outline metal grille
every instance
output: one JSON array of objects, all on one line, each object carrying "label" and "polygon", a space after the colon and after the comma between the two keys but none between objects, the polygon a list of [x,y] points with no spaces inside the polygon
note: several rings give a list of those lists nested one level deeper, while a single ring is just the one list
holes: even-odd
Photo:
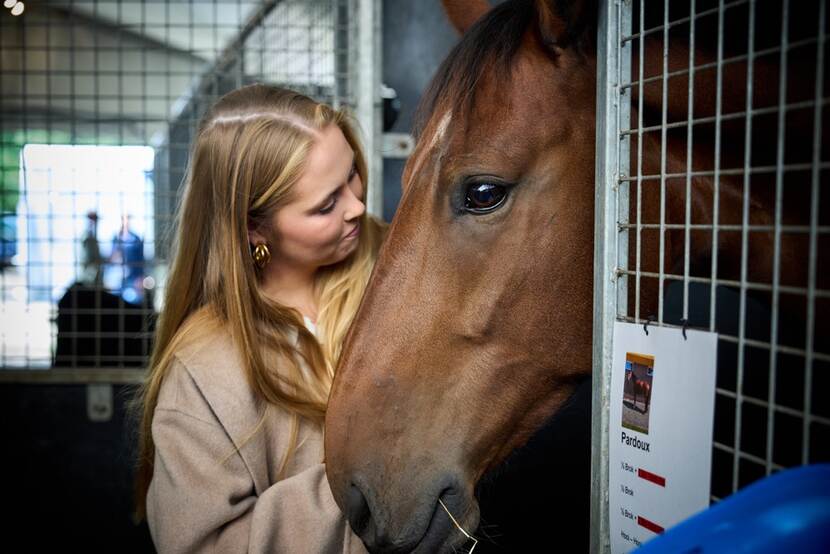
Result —
[{"label": "metal grille", "polygon": [[2,271],[0,275],[0,364],[4,368],[107,368],[145,365],[150,349],[155,316],[159,310],[168,259],[168,235],[192,140],[201,115],[219,96],[246,83],[263,82],[288,86],[335,105],[353,105],[353,76],[357,68],[356,0],[323,0],[205,1],[53,0],[27,3],[18,17],[3,7],[0,16],[0,146],[2,157]]},{"label": "metal grille", "polygon": [[830,156],[822,135],[828,98],[825,72],[827,1],[625,0],[610,0],[602,3],[598,49],[598,153],[595,299],[600,313],[595,322],[594,465],[601,470],[594,483],[593,512],[596,546],[607,542],[607,418],[613,321],[703,329],[719,333],[711,498],[713,502],[781,468],[830,460],[830,406],[826,398],[830,377],[828,232],[828,196],[821,191]]}]

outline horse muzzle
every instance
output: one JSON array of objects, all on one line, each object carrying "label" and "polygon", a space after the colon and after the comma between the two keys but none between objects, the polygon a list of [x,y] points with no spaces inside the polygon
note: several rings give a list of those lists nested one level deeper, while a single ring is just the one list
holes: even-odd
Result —
[{"label": "horse muzzle", "polygon": [[[463,489],[459,480],[450,475],[432,480],[428,485],[414,489],[415,493],[404,499],[393,498],[381,491],[377,491],[358,477],[352,480],[342,507],[351,527],[373,554],[390,554],[452,552],[468,540],[447,515],[447,509],[461,526],[470,533],[478,526],[479,510],[474,498]],[[439,501],[446,507],[446,511]]]}]

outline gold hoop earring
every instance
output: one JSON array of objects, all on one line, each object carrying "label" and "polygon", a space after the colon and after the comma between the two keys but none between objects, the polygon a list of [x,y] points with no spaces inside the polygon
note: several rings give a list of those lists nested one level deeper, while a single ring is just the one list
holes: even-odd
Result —
[{"label": "gold hoop earring", "polygon": [[255,245],[252,255],[255,263],[261,270],[269,263],[271,256],[270,251],[266,243],[259,243]]}]

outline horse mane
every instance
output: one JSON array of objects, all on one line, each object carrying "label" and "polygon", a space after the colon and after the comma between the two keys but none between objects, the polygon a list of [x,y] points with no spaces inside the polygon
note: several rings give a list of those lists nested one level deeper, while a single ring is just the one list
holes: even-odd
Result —
[{"label": "horse mane", "polygon": [[[508,0],[494,7],[468,30],[441,65],[425,91],[415,113],[413,128],[413,134],[417,141],[440,99],[452,98],[453,110],[469,110],[475,99],[475,91],[481,76],[488,67],[494,67],[503,79],[509,81],[512,73],[511,63],[520,47],[524,35],[531,23],[537,22],[538,18],[534,0]],[[589,0],[586,7],[580,9],[567,2],[556,2],[556,9],[559,16],[569,23],[567,43],[582,54],[595,49],[595,42],[596,0]]]},{"label": "horse mane", "polygon": [[457,108],[468,109],[473,104],[476,88],[480,78],[486,68],[493,65],[509,80],[511,72],[511,63],[521,43],[522,38],[530,23],[536,17],[533,0],[508,0],[492,9],[466,32],[441,65],[424,93],[415,114],[413,129],[414,137],[419,137],[436,106],[439,99],[452,98],[454,112]]}]

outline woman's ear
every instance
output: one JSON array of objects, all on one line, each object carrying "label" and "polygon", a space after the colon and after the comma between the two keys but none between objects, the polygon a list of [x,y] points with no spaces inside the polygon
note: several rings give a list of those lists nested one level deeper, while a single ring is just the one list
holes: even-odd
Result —
[{"label": "woman's ear", "polygon": [[538,27],[542,42],[554,58],[558,57],[565,48],[572,47],[580,42],[589,33],[596,28],[597,6],[597,0],[536,0],[535,3],[537,15]]},{"label": "woman's ear", "polygon": [[264,236],[261,232],[261,226],[254,222],[249,218],[247,225],[248,240],[249,244],[255,245],[268,242]]}]

